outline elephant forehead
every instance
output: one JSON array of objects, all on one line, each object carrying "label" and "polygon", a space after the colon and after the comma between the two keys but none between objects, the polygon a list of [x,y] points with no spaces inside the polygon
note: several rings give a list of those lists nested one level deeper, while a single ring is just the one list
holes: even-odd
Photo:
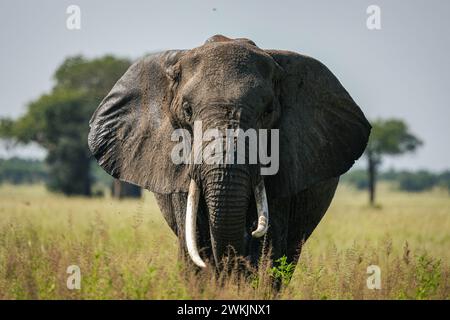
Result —
[{"label": "elephant forehead", "polygon": [[218,34],[215,35],[209,38],[205,41],[205,45],[206,44],[214,42],[237,42],[249,44],[253,46],[257,47],[255,43],[251,40],[246,38],[236,38],[234,39]]},{"label": "elephant forehead", "polygon": [[229,101],[240,101],[253,92],[258,91],[267,90],[268,83],[264,78],[258,77],[256,72],[246,72],[242,70],[237,70],[233,68],[211,68],[203,67],[196,70],[196,72],[185,78],[180,88],[182,94],[195,95],[195,99],[203,100],[200,102],[208,103],[204,100],[210,100],[225,99]]},{"label": "elephant forehead", "polygon": [[245,42],[235,41],[229,41],[227,42],[213,42],[207,43],[200,47],[191,50],[183,57],[182,64],[188,68],[200,68],[204,70],[211,70],[216,72],[235,73],[255,72],[260,71],[267,72],[271,70],[274,63],[273,59],[267,53],[255,46]]}]

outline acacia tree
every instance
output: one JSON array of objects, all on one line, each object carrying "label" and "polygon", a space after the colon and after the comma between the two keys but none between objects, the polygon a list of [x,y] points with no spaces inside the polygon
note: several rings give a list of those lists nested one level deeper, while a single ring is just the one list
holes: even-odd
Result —
[{"label": "acacia tree", "polygon": [[26,113],[16,120],[2,119],[0,123],[0,137],[9,139],[21,143],[36,142],[48,151],[46,161],[49,168],[49,179],[47,184],[50,189],[68,194],[90,195],[92,179],[90,169],[92,161],[90,152],[87,145],[87,140],[90,118],[101,100],[130,65],[128,59],[120,59],[109,56],[91,60],[86,59],[81,56],[75,56],[65,60],[56,71],[54,75],[55,84],[50,93],[43,95],[28,105]]},{"label": "acacia tree", "polygon": [[375,204],[375,194],[378,168],[384,155],[400,155],[409,152],[415,151],[418,147],[422,145],[422,141],[411,133],[407,125],[402,120],[392,119],[383,120],[379,119],[371,123],[372,125],[372,129],[368,145],[365,152],[366,157],[368,161],[369,195],[370,206]]}]

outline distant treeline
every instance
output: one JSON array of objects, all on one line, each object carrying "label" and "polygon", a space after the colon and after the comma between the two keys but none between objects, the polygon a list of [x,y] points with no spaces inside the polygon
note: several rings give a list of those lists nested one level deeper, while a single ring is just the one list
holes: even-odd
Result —
[{"label": "distant treeline", "polygon": [[[401,191],[416,192],[429,190],[435,187],[439,187],[444,188],[450,191],[450,170],[439,173],[435,173],[424,170],[415,171],[397,170],[390,170],[379,173],[378,180],[395,183]],[[15,157],[8,159],[0,159],[0,183],[22,184],[45,183],[50,179],[47,166],[45,161],[25,159]],[[368,189],[369,183],[367,171],[363,169],[354,169],[342,176],[341,181],[351,184],[360,190],[364,190]],[[113,179],[97,166],[93,164],[91,178],[93,183],[107,187],[111,185]]]},{"label": "distant treeline", "polygon": [[0,159],[0,183],[24,184],[45,182],[48,178],[48,169],[43,161],[35,160],[23,159],[14,157],[9,159]]},{"label": "distant treeline", "polygon": [[[47,183],[51,178],[49,174],[49,170],[47,165],[44,161],[38,160],[26,159],[15,157],[8,159],[0,159],[0,183],[23,184],[43,183]],[[105,173],[99,166],[92,164],[91,178],[92,182],[109,187],[112,182],[112,178]]]},{"label": "distant treeline", "polygon": [[[396,184],[400,190],[410,192],[418,192],[430,190],[435,187],[439,187],[444,188],[450,191],[450,170],[444,171],[440,173],[435,173],[425,170],[411,171],[390,169],[390,170],[382,172],[377,176],[378,180],[391,182]],[[354,169],[342,176],[341,181],[346,182],[361,190],[365,190],[369,188],[369,182],[366,170]]]}]

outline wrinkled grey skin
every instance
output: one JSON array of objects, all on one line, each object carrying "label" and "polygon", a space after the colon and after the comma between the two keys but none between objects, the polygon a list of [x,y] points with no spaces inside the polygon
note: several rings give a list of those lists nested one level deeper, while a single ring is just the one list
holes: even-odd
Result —
[{"label": "wrinkled grey skin", "polygon": [[[197,220],[198,243],[203,259],[217,265],[232,247],[238,255],[257,263],[264,240],[272,246],[272,259],[286,255],[289,262],[297,263],[302,244],[311,234],[328,208],[335,192],[340,175],[347,171],[364,151],[370,131],[370,125],[359,108],[336,78],[323,64],[309,57],[286,51],[260,49],[252,41],[245,39],[229,39],[223,36],[213,36],[202,46],[189,50],[175,50],[150,55],[135,63],[117,83],[95,112],[90,123],[89,146],[98,163],[112,176],[148,189],[154,193],[165,219],[179,239],[181,253],[186,254],[184,231],[187,193],[190,179],[194,179],[202,189]],[[251,238],[251,231],[255,229],[257,217],[252,187],[261,180],[258,165],[174,165],[169,154],[175,144],[170,138],[174,128],[185,128],[191,131],[195,120],[203,120],[203,131],[211,128],[280,129],[280,167],[277,175],[264,177],[269,207],[270,222],[267,237],[260,239]]]}]

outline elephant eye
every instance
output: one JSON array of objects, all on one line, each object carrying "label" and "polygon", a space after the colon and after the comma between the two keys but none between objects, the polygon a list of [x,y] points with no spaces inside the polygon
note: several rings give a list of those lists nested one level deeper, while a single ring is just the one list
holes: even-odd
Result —
[{"label": "elephant eye", "polygon": [[190,105],[187,101],[186,101],[182,103],[182,108],[184,116],[185,116],[189,121],[192,115],[192,109]]}]

